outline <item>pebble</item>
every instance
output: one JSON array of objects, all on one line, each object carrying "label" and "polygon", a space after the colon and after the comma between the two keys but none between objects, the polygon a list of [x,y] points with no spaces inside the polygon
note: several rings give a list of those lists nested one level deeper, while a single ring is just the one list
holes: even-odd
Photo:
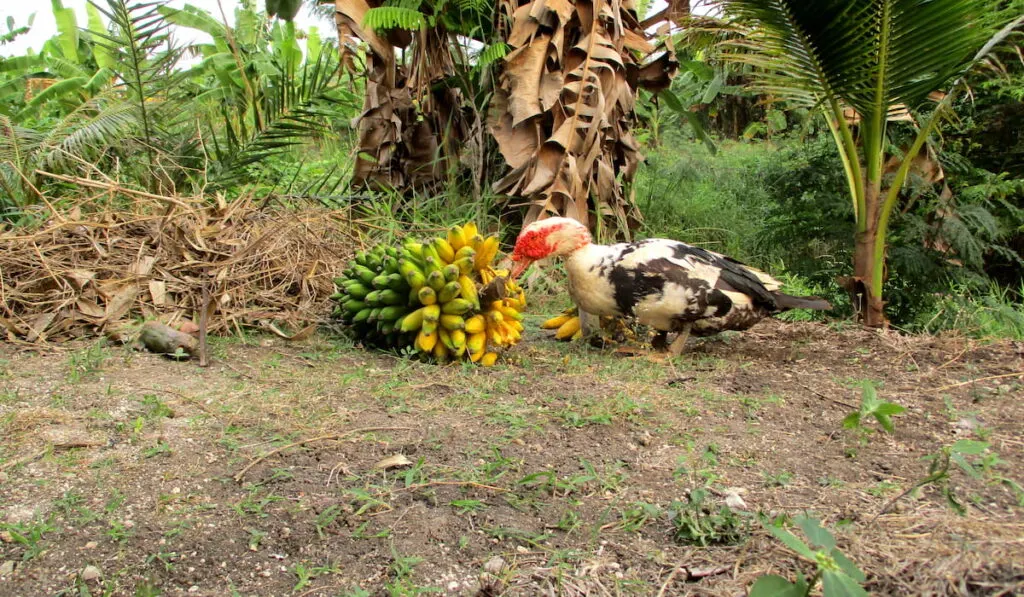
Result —
[{"label": "pebble", "polygon": [[505,560],[499,556],[494,556],[484,564],[484,570],[489,573],[495,575],[499,574],[506,565]]},{"label": "pebble", "polygon": [[81,579],[84,581],[91,581],[96,580],[102,577],[102,572],[97,566],[89,565],[84,568],[80,574]]},{"label": "pebble", "polygon": [[89,550],[95,549],[98,547],[98,543],[95,541],[90,541],[86,543],[84,547]]},{"label": "pebble", "polygon": [[14,573],[16,563],[12,560],[7,560],[0,563],[0,577],[10,575]]}]

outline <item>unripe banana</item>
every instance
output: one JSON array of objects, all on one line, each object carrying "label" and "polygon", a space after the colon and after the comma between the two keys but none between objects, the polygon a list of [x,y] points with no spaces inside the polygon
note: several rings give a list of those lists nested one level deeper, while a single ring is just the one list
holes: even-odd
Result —
[{"label": "unripe banana", "polygon": [[390,283],[390,278],[386,274],[382,274],[374,277],[371,282],[372,286],[376,289],[382,289],[388,287]]},{"label": "unripe banana", "polygon": [[477,251],[470,245],[466,245],[457,251],[455,257],[454,261],[458,261],[462,259],[469,258],[471,259],[475,257]]},{"label": "unripe banana", "polygon": [[347,294],[356,299],[362,299],[371,291],[359,282],[354,282],[347,285],[344,289]]},{"label": "unripe banana", "polygon": [[438,302],[444,304],[459,296],[462,290],[461,285],[455,280],[444,285],[440,292],[437,293]]},{"label": "unripe banana", "polygon": [[425,307],[422,307],[410,313],[401,321],[400,328],[402,332],[409,332],[418,331],[422,326]]},{"label": "unripe banana", "polygon": [[444,276],[446,282],[452,282],[458,279],[459,275],[463,273],[459,266],[455,264],[449,264],[443,268],[442,272]]},{"label": "unripe banana", "polygon": [[406,297],[394,290],[390,289],[387,289],[380,291],[379,300],[383,305],[399,305],[406,301]]},{"label": "unripe banana", "polygon": [[423,318],[425,322],[428,321],[436,323],[438,322],[442,311],[442,307],[438,304],[435,303],[424,307],[424,311]]},{"label": "unripe banana", "polygon": [[462,315],[472,308],[472,304],[465,300],[459,298],[455,298],[442,305],[442,312],[446,314]]},{"label": "unripe banana", "polygon": [[440,292],[446,283],[443,273],[439,270],[435,270],[428,275],[427,280],[427,284],[436,292]]},{"label": "unripe banana", "polygon": [[382,321],[393,321],[404,314],[406,311],[406,307],[399,305],[393,305],[391,306],[383,307],[378,315],[378,319]]},{"label": "unripe banana", "polygon": [[359,311],[354,315],[353,319],[353,323],[359,323],[367,320],[372,310],[368,307]]},{"label": "unripe banana", "polygon": [[442,327],[438,329],[438,335],[441,342],[450,352],[455,353],[455,347],[452,341],[449,330],[445,329]]},{"label": "unripe banana", "polygon": [[437,300],[436,294],[432,287],[428,286],[424,286],[418,291],[417,295],[419,302],[424,305],[433,305]]},{"label": "unripe banana", "polygon": [[466,326],[466,321],[460,316],[456,315],[442,314],[439,319],[439,323],[441,327],[447,330],[463,330]]}]

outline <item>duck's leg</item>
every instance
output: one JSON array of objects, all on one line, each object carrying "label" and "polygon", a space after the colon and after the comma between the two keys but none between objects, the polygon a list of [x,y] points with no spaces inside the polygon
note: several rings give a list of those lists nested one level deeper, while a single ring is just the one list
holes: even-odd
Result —
[{"label": "duck's leg", "polygon": [[691,330],[692,323],[686,323],[679,332],[669,348],[669,352],[674,356],[679,356],[682,352]]},{"label": "duck's leg", "polygon": [[577,306],[580,320],[580,333],[584,341],[598,348],[604,348],[605,342],[602,332],[600,318],[596,315],[587,312]]}]

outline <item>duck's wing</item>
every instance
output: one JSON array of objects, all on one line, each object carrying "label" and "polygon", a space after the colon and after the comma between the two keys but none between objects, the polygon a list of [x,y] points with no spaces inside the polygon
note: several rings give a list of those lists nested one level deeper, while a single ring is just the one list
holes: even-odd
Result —
[{"label": "duck's wing", "polygon": [[[777,308],[775,297],[773,292],[781,287],[781,283],[769,275],[730,257],[711,251],[679,242],[674,242],[672,260],[688,270],[698,272],[710,268],[717,273],[712,282],[712,288],[723,291],[736,292],[749,296],[754,304],[760,304],[772,310]],[[712,276],[702,276],[711,281]]]}]

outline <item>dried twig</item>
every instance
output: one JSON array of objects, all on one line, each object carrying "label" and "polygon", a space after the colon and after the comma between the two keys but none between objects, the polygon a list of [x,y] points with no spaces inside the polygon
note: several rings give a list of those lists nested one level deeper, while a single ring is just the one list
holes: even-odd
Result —
[{"label": "dried twig", "polygon": [[247,472],[255,466],[270,457],[291,448],[302,445],[321,441],[338,440],[359,433],[363,433],[379,431],[412,430],[408,427],[399,427],[389,426],[387,427],[370,427],[354,429],[344,433],[338,434],[330,434],[306,439],[290,443],[270,451],[260,456],[252,461],[234,476],[235,482],[241,482]]},{"label": "dried twig", "polygon": [[1017,372],[983,377],[944,386],[927,391],[930,393],[949,390],[979,382],[1005,378],[1011,377],[1024,376],[1024,371],[1019,371]]},{"label": "dried twig", "polygon": [[681,563],[674,567],[670,574],[657,593],[657,597],[664,597],[668,589],[671,585],[673,581],[680,571],[684,569]]},{"label": "dried twig", "polygon": [[395,492],[412,491],[434,486],[461,486],[478,488],[498,492],[509,492],[510,490],[504,488],[468,481],[435,481],[424,483],[411,485],[403,488],[398,488],[394,490]]}]

